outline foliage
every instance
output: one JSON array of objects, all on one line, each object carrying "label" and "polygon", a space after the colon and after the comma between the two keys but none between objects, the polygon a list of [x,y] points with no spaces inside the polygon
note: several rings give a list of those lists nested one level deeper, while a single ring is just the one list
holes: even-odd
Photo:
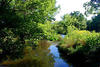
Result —
[{"label": "foliage", "polygon": [[85,15],[88,16],[90,14],[96,14],[100,13],[100,8],[99,10],[100,6],[100,1],[98,0],[92,0],[89,2],[84,3],[83,7],[84,5],[86,12],[85,10]]},{"label": "foliage", "polygon": [[5,28],[6,29],[2,30],[1,34],[2,34],[0,37],[1,37],[0,40],[0,44],[1,42],[0,47],[2,50],[2,52],[3,56],[1,54],[1,57],[3,57],[7,58],[4,56],[14,57],[12,58],[13,60],[16,56],[18,58],[19,57],[23,54],[23,50],[25,46],[25,44],[24,46],[21,40],[20,42],[20,38],[14,34],[11,30],[10,28],[9,30]]},{"label": "foliage", "polygon": [[96,32],[100,32],[100,14],[99,14],[93,18],[91,22],[90,20],[88,23],[88,28],[87,29],[91,31],[91,30],[95,30]]},{"label": "foliage", "polygon": [[24,37],[30,37],[34,35],[34,33],[39,33],[41,32],[41,28],[40,31],[38,28],[38,24],[36,23],[45,23],[47,21],[51,21],[53,17],[55,12],[57,9],[55,6],[55,0],[41,1],[43,0],[33,0],[35,1],[31,0],[24,0],[26,1],[20,0],[15,1],[17,0],[7,0],[9,1],[5,0],[1,0],[0,3],[1,7],[0,5],[1,12],[0,10],[0,20],[1,24],[0,22],[1,29],[6,28],[10,28],[14,29],[12,31],[21,37],[21,39],[24,39]]},{"label": "foliage", "polygon": [[86,19],[84,15],[78,11],[75,11],[70,14],[70,15],[78,20],[77,21],[77,22],[73,24],[74,26],[81,30],[85,30],[87,26],[86,23],[87,20]]},{"label": "foliage", "polygon": [[89,51],[97,48],[99,48],[100,44],[100,37],[99,39],[100,35],[99,33],[92,32],[92,33],[88,31],[83,30],[85,31],[80,31],[76,30],[70,33],[67,33],[69,34],[65,36],[65,37],[61,42],[59,46],[62,50],[66,50],[71,54],[75,53],[76,52],[81,51],[85,53],[85,54],[89,52],[91,52]]},{"label": "foliage", "polygon": [[57,33],[63,34],[67,34],[68,32],[68,26],[76,27],[77,28],[81,30],[82,30],[86,29],[86,25],[87,27],[86,22],[87,21],[84,16],[84,15],[77,11],[70,14],[67,14],[63,16],[62,20],[57,23],[55,23],[54,27],[55,25],[54,29],[58,32]]},{"label": "foliage", "polygon": [[61,38],[59,34],[57,34],[55,30],[53,28],[53,24],[52,23],[48,21],[49,22],[47,22],[44,24],[39,23],[38,26],[39,24],[39,29],[40,27],[43,31],[42,32],[44,36],[45,39],[50,40],[54,40],[52,41],[56,40],[60,40],[58,39]]},{"label": "foliage", "polygon": [[[43,0],[45,1],[41,0],[0,0],[0,49],[4,50],[3,51],[3,54],[6,55],[12,56],[13,55],[21,55],[18,52],[24,53],[23,52],[24,45],[22,44],[25,44],[25,40],[33,40],[34,44],[38,43],[36,42],[44,38],[45,40],[44,34],[44,30],[40,27],[39,27],[38,23],[44,24],[44,23],[48,21],[52,21],[54,18],[55,13],[58,7],[55,7],[55,5],[56,1],[54,0]],[[13,40],[16,39],[18,40]],[[16,54],[17,53],[19,54]]]},{"label": "foliage", "polygon": [[[54,14],[55,15],[58,8],[59,7],[55,7],[56,0],[0,0],[0,41],[0,53],[1,60],[3,57],[8,58],[6,57],[10,58],[8,60],[3,62],[2,64],[13,66],[15,67],[21,65],[25,65],[24,67],[28,65],[28,63],[30,67],[36,64],[39,67],[42,63],[44,67],[45,63],[48,67],[48,63],[52,61],[53,59],[52,55],[49,55],[49,50],[46,50],[49,48],[46,48],[42,45],[40,45],[43,43],[46,46],[48,46],[47,43],[43,42],[42,43],[39,42],[41,40],[52,40],[50,41],[60,40],[61,38],[60,34],[67,34],[64,39],[60,41],[60,43],[59,48],[63,49],[66,53],[67,50],[69,54],[72,54],[79,51],[83,52],[84,54],[88,54],[92,51],[95,51],[100,48],[100,33],[90,32],[85,30],[87,26],[87,30],[91,30],[89,31],[95,30],[96,32],[100,32],[100,19],[99,21],[100,16],[99,12],[100,2],[96,0],[91,0],[91,2],[85,3],[84,6],[87,12],[86,13],[86,14],[91,13],[93,13],[93,11],[97,11],[94,13],[98,14],[98,15],[94,17],[91,21],[87,21],[84,15],[78,11],[75,11],[69,14],[65,14],[62,18],[62,20],[60,21],[53,22],[54,18]],[[16,58],[18,58],[20,59],[13,60],[11,60]],[[43,57],[41,56],[45,57],[46,58],[41,58]],[[47,60],[45,61],[44,59],[45,59]],[[39,43],[41,44],[39,45]],[[21,58],[19,58],[20,56]],[[30,61],[30,65],[29,63]]]},{"label": "foliage", "polygon": [[62,21],[58,22],[59,23],[55,23],[58,25],[55,25],[54,29],[58,32],[56,33],[64,34],[69,33],[67,31],[67,27],[70,26],[71,26],[75,23],[74,22],[78,21],[74,18],[70,16],[72,15],[68,15],[68,14],[64,16]]},{"label": "foliage", "polygon": [[99,48],[100,50],[100,33],[98,34],[96,34],[95,32],[93,33],[89,36],[88,37],[86,40],[86,45],[79,49],[82,51],[84,51],[84,54],[88,54],[87,55],[91,53],[92,52],[96,52]]}]

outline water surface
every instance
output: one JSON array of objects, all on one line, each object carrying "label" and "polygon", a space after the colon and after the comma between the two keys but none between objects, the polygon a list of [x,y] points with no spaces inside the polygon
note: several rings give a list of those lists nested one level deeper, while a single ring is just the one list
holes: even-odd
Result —
[{"label": "water surface", "polygon": [[55,62],[54,63],[54,67],[72,67],[72,66],[65,62],[64,59],[63,60],[60,56],[60,54],[57,47],[55,46],[58,45],[53,43],[49,48],[50,50],[50,52],[53,56]]}]

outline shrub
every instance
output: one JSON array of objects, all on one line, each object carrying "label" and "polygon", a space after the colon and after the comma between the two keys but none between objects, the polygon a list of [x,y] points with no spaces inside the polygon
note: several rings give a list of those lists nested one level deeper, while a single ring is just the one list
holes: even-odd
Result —
[{"label": "shrub", "polygon": [[44,24],[39,23],[38,25],[40,26],[38,27],[42,29],[42,34],[43,32],[44,39],[51,40],[52,41],[59,40],[60,36],[61,35],[58,35],[54,29],[51,28],[53,28],[53,24],[49,21]]},{"label": "shrub", "polygon": [[84,54],[88,53],[92,50],[96,51],[96,49],[100,47],[100,33],[90,32],[85,30],[81,31],[77,30],[72,31],[74,32],[67,33],[69,34],[65,36],[65,37],[60,43],[59,47],[62,47],[62,49],[65,49],[70,52],[68,53],[72,53],[70,54],[77,52],[77,51],[81,51],[85,53]]},{"label": "shrub", "polygon": [[87,37],[86,41],[86,45],[81,48],[80,50],[84,51],[84,54],[89,54],[89,53],[97,51],[99,48],[100,50],[100,34],[98,33],[92,33],[91,35]]},{"label": "shrub", "polygon": [[[9,29],[4,29],[2,32],[3,35],[1,36],[0,41],[0,47],[2,50],[2,55],[5,56],[14,57],[12,59],[16,57],[17,57],[17,58],[23,54],[23,50],[25,46],[25,44],[24,46],[20,40],[20,38],[13,33],[10,29],[8,30]],[[0,56],[1,56],[1,55],[0,54]]]}]

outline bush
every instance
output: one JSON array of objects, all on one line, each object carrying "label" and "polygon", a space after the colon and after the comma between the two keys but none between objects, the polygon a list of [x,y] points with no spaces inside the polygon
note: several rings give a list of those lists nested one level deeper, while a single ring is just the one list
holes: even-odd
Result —
[{"label": "bush", "polygon": [[39,23],[38,25],[40,26],[38,27],[42,29],[42,33],[44,37],[42,38],[45,39],[53,41],[58,40],[60,39],[60,35],[56,33],[57,32],[53,29],[51,28],[53,28],[53,24],[49,21],[44,24]]},{"label": "bush", "polygon": [[69,34],[65,36],[65,37],[60,43],[59,47],[62,47],[63,51],[65,48],[70,54],[74,53],[78,51],[81,51],[85,53],[85,54],[91,51],[91,50],[95,50],[94,51],[98,48],[100,47],[100,34],[99,33],[91,32],[85,30],[81,31],[77,30],[72,31],[74,32],[68,33]]},{"label": "bush", "polygon": [[91,54],[89,53],[94,52],[98,50],[99,48],[100,50],[100,34],[96,33],[92,33],[91,35],[87,37],[86,41],[86,45],[81,48],[80,50],[85,52],[83,53],[85,54]]},{"label": "bush", "polygon": [[[23,50],[25,46],[26,45],[22,45],[24,44],[20,41],[20,38],[13,33],[10,29],[8,30],[9,29],[4,29],[2,32],[3,35],[1,36],[0,41],[0,47],[2,50],[2,54],[4,57],[7,56],[12,57],[12,59],[16,57],[17,57],[17,58],[23,54]],[[1,55],[0,54],[0,56],[1,56]]]}]

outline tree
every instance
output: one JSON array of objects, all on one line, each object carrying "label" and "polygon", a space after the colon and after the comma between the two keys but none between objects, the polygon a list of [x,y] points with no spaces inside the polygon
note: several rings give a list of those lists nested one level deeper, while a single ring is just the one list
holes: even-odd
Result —
[{"label": "tree", "polygon": [[100,0],[91,0],[91,2],[93,2],[100,3]]},{"label": "tree", "polygon": [[55,7],[55,0],[47,0],[49,1],[45,0],[44,1],[42,0],[0,0],[0,10],[1,8],[0,15],[0,27],[1,27],[0,29],[8,28],[12,28],[12,30],[16,35],[20,35],[21,39],[23,39],[25,35],[30,35],[28,36],[27,37],[33,36],[35,32],[39,33],[41,32],[38,27],[38,23],[44,23],[48,21],[51,21],[53,19],[55,11],[57,10],[57,7]]},{"label": "tree", "polygon": [[70,14],[70,15],[78,20],[77,21],[74,25],[76,27],[81,30],[82,30],[86,29],[87,25],[86,24],[87,21],[83,14],[78,11],[75,11]]},{"label": "tree", "polygon": [[89,2],[84,3],[84,4],[83,7],[84,5],[86,12],[85,10],[85,15],[88,16],[90,14],[96,14],[100,13],[100,1],[98,0],[92,0]]},{"label": "tree", "polygon": [[91,0],[91,1],[84,4],[84,6],[86,10],[85,14],[87,15],[92,14],[94,14],[94,16],[91,21],[88,21],[87,24],[87,26],[88,24],[87,29],[93,31],[91,30],[96,30],[94,31],[99,32],[100,30],[99,31],[100,27],[100,21],[99,23],[100,19],[99,21],[100,15],[100,0]]},{"label": "tree", "polygon": [[92,30],[90,31],[95,30],[96,32],[100,32],[100,14],[99,14],[93,18],[91,22],[88,23],[88,30]]},{"label": "tree", "polygon": [[[38,27],[38,23],[44,24],[45,23],[48,21],[49,21],[53,20],[54,14],[57,9],[57,7],[55,7],[55,2],[57,1],[53,0],[0,0],[0,33],[1,31],[0,36],[0,48],[3,49],[3,51],[5,52],[9,51],[7,52],[11,55],[9,52],[12,51],[13,51],[14,46],[17,41],[20,41],[20,44],[24,44],[25,43],[25,39],[29,39],[33,38],[33,39],[37,37],[34,37],[36,33],[40,34],[44,32],[43,31],[42,29]],[[7,41],[8,43],[9,41],[9,46],[12,46],[9,48],[12,48],[12,50],[9,50],[7,47]],[[17,38],[18,36],[18,40],[15,42],[11,41],[15,38]],[[9,35],[11,34],[7,31],[11,31],[13,34],[14,35]],[[6,47],[3,47],[3,45],[4,43]],[[20,46],[19,44],[16,46]],[[7,39],[6,40],[6,41],[3,40]],[[7,50],[5,50],[4,49],[6,49],[7,48]],[[14,45],[11,45],[12,44]]]},{"label": "tree", "polygon": [[67,34],[68,32],[68,28],[71,27],[75,29],[77,28],[81,30],[87,29],[86,28],[87,25],[86,24],[87,21],[83,14],[78,11],[76,11],[70,14],[67,14],[63,16],[61,21],[57,23],[56,22],[56,27],[53,28],[59,33],[62,34]]}]

